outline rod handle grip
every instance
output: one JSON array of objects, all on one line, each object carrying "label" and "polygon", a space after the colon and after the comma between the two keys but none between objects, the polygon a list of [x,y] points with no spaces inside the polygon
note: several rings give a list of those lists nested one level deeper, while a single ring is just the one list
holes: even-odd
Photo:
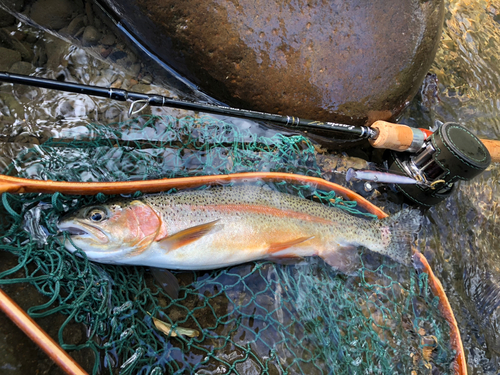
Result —
[{"label": "rod handle grip", "polygon": [[491,158],[491,162],[500,162],[500,141],[496,140],[480,139],[481,141],[489,151]]},{"label": "rod handle grip", "polygon": [[414,132],[409,126],[405,125],[391,123],[381,120],[377,120],[370,126],[378,132],[376,139],[370,139],[369,141],[374,148],[379,148],[390,149],[396,151],[405,151],[411,148],[414,138]]}]

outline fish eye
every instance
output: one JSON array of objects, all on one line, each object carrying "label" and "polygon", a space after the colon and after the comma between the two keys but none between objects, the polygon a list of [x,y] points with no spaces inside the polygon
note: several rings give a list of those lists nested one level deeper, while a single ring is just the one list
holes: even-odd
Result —
[{"label": "fish eye", "polygon": [[104,211],[99,209],[95,209],[91,211],[90,211],[88,215],[89,220],[93,222],[99,222],[103,221],[106,217],[106,215]]}]

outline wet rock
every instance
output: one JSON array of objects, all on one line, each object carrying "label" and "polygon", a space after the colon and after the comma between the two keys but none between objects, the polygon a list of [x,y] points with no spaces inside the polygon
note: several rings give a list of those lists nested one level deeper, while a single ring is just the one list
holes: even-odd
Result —
[{"label": "wet rock", "polygon": [[369,119],[388,118],[397,114],[416,93],[433,59],[440,37],[444,8],[442,0],[423,1],[417,0],[382,0],[363,2],[352,0],[322,2],[293,2],[289,0],[242,0],[238,1],[224,0],[208,2],[199,0],[176,1],[172,0],[106,0],[120,16],[162,59],[213,96],[230,104],[247,108],[322,120],[362,123]]},{"label": "wet rock", "polygon": [[20,12],[23,8],[25,3],[24,0],[2,0],[2,5],[3,5],[7,8],[16,12]]},{"label": "wet rock", "polygon": [[85,29],[83,33],[82,40],[83,44],[87,46],[91,46],[96,44],[99,40],[101,37],[101,33],[94,26],[90,25],[85,28]]},{"label": "wet rock", "polygon": [[44,45],[46,53],[47,60],[46,64],[47,70],[56,72],[59,71],[61,66],[65,66],[68,62],[65,57],[72,45],[61,39],[54,38],[47,41]]},{"label": "wet rock", "polygon": [[153,79],[151,75],[147,75],[143,77],[142,77],[140,81],[141,84],[150,85],[153,81]]},{"label": "wet rock", "polygon": [[139,63],[135,63],[131,65],[130,66],[128,69],[128,73],[132,76],[138,76],[140,72],[141,68],[141,64]]},{"label": "wet rock", "polygon": [[[2,113],[14,122],[15,118],[24,118],[24,109],[23,105],[19,102],[15,96],[8,93],[0,93],[0,108],[3,107],[3,108],[0,112],[0,118]],[[3,118],[6,119],[8,118]]]},{"label": "wet rock", "polygon": [[[8,12],[2,9],[0,9],[0,27],[4,27],[12,25],[16,22],[16,18]],[[15,12],[17,12],[21,11],[24,5],[24,1],[22,0],[3,0],[2,3],[6,8],[11,10]]]},{"label": "wet rock", "polygon": [[18,62],[13,63],[9,70],[10,73],[20,74],[25,75],[29,75],[35,71],[35,67],[30,63],[25,61],[18,61]]},{"label": "wet rock", "polygon": [[81,15],[76,17],[70,22],[65,31],[70,35],[74,37],[85,29],[85,16]]},{"label": "wet rock", "polygon": [[68,25],[76,15],[81,13],[83,9],[83,4],[78,0],[37,0],[32,6],[29,14],[31,19],[38,24],[44,27],[51,29],[58,30]]},{"label": "wet rock", "polygon": [[0,29],[0,46],[13,50],[17,51],[20,53],[22,60],[27,61],[32,61],[34,54],[32,50],[28,48],[20,41],[13,35],[12,35],[4,29]]},{"label": "wet rock", "polygon": [[107,33],[101,38],[100,43],[101,43],[106,46],[110,46],[114,45],[114,44],[116,40],[115,36],[109,33]]},{"label": "wet rock", "polygon": [[16,51],[2,47],[0,47],[0,68],[3,70],[7,70],[15,63],[19,61],[21,61],[21,54],[17,51]]},{"label": "wet rock", "polygon": [[46,42],[42,39],[38,39],[34,44],[33,51],[34,49],[34,54],[33,63],[37,66],[43,66],[47,63],[47,59],[48,59],[45,47]]},{"label": "wet rock", "polygon": [[14,24],[16,20],[16,18],[9,13],[1,9],[0,10],[0,27],[4,27],[9,26]]}]

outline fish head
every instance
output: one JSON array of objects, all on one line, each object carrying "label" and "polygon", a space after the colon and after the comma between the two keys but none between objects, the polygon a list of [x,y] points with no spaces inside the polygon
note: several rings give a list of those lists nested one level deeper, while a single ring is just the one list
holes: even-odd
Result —
[{"label": "fish head", "polygon": [[124,259],[144,252],[159,234],[162,228],[162,220],[155,210],[145,203],[139,200],[132,200],[128,201],[114,201],[107,204],[87,206],[65,216],[58,222],[59,230],[68,232],[64,245],[69,251],[73,252],[79,249],[83,250],[89,259],[106,263],[122,263]]}]

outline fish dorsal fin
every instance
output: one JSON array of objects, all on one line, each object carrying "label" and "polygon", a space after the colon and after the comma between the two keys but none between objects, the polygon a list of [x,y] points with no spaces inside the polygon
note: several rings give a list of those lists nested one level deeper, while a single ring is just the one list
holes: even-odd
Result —
[{"label": "fish dorsal fin", "polygon": [[[278,243],[274,243],[270,245],[268,251],[270,254],[274,254],[280,251],[301,243],[313,238],[314,238],[314,236],[310,236],[308,237],[301,237],[297,238],[287,241]],[[292,257],[295,255],[283,255],[283,257]]]},{"label": "fish dorsal fin", "polygon": [[[168,251],[174,250],[191,243],[201,238],[205,235],[212,231],[215,227],[219,219],[214,221],[191,227],[180,231],[172,235],[157,241],[163,245],[167,245]],[[222,224],[216,226],[218,227],[222,227]]]}]

